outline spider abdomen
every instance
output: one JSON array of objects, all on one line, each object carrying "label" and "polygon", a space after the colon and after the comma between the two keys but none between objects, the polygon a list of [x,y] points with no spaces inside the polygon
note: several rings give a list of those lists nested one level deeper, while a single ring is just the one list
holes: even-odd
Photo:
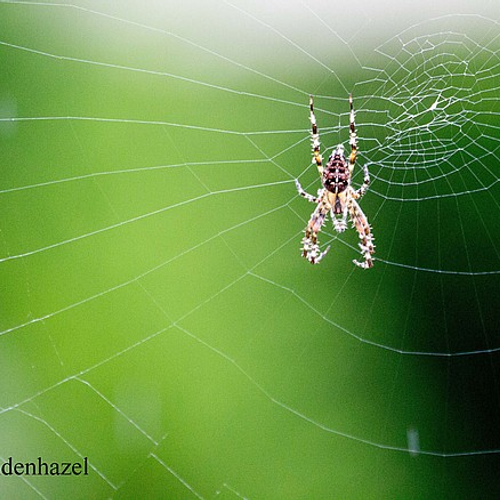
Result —
[{"label": "spider abdomen", "polygon": [[330,159],[323,172],[323,176],[322,181],[325,188],[332,193],[340,193],[346,190],[349,184],[349,170],[345,160],[341,155],[333,155]]}]

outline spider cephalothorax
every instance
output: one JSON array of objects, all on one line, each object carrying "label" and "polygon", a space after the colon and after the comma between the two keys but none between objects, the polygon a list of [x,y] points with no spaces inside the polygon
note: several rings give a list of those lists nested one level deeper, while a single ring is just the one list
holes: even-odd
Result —
[{"label": "spider cephalothorax", "polygon": [[349,216],[361,239],[359,244],[364,260],[363,262],[353,261],[358,266],[365,269],[372,267],[373,263],[371,256],[374,252],[373,236],[367,219],[356,200],[364,195],[370,183],[369,173],[367,167],[363,166],[364,178],[362,186],[356,190],[350,185],[357,154],[357,138],[355,130],[354,113],[352,98],[349,94],[350,116],[350,141],[351,151],[348,161],[344,154],[344,148],[342,144],[338,145],[329,158],[328,163],[324,167],[320,149],[319,136],[313,106],[313,96],[310,97],[310,119],[312,127],[312,135],[313,157],[321,177],[323,188],[319,190],[316,197],[309,194],[303,190],[298,180],[295,181],[299,194],[309,201],[318,204],[305,230],[305,235],[302,241],[302,254],[310,263],[318,264],[326,254],[330,247],[321,253],[317,238],[329,212],[336,231],[341,232],[347,228],[347,220]]}]

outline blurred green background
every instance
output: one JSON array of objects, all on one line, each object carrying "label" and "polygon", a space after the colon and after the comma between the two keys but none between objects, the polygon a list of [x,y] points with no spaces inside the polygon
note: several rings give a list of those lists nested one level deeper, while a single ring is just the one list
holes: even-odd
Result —
[{"label": "blurred green background", "polygon": [[[498,498],[500,390],[498,365],[500,284],[498,93],[498,6],[476,3],[473,13],[457,2],[415,10],[395,3],[383,8],[367,4],[199,2],[83,2],[73,5],[0,2],[0,305],[0,459],[78,461],[87,456],[92,469],[87,477],[0,477],[1,498]],[[314,207],[296,195],[295,177],[313,194],[320,185],[311,163],[307,95],[314,93],[323,149],[348,140],[347,92],[355,94],[361,163],[369,163],[373,187],[360,204],[373,225],[377,246],[375,268],[364,272],[351,264],[358,252],[355,231],[336,236],[328,222],[320,240],[333,246],[320,266],[310,266],[298,255],[303,230]]]}]

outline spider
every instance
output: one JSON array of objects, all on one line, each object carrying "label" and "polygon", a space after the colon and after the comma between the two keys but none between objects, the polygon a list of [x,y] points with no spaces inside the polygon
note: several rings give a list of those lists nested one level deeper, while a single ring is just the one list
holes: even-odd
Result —
[{"label": "spider", "polygon": [[302,243],[302,256],[313,264],[318,264],[328,252],[330,246],[321,252],[318,241],[318,234],[325,222],[328,213],[330,213],[334,228],[338,232],[343,232],[347,227],[347,221],[348,215],[359,235],[360,241],[359,245],[364,261],[353,260],[354,264],[364,269],[372,268],[373,264],[372,255],[374,251],[373,236],[367,219],[356,200],[360,199],[368,189],[370,182],[368,168],[363,166],[364,178],[363,183],[359,189],[355,190],[351,185],[351,181],[357,153],[357,138],[355,128],[355,118],[352,97],[349,93],[350,119],[350,138],[349,142],[351,149],[348,162],[345,158],[343,145],[339,144],[329,158],[328,163],[324,167],[320,149],[319,134],[315,118],[312,95],[309,102],[312,131],[312,141],[313,159],[318,169],[323,187],[317,191],[317,196],[313,196],[305,191],[297,179],[295,181],[299,194],[309,201],[317,205],[307,225]]}]

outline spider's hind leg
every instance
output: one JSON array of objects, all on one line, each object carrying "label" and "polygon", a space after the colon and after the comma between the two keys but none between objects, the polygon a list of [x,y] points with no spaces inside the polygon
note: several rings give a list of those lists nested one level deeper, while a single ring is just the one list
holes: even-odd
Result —
[{"label": "spider's hind leg", "polygon": [[320,142],[319,133],[315,116],[314,111],[313,96],[311,95],[309,100],[311,129],[311,136],[313,155],[313,161],[315,162],[320,176],[323,174],[323,161],[322,156],[320,152]]}]

